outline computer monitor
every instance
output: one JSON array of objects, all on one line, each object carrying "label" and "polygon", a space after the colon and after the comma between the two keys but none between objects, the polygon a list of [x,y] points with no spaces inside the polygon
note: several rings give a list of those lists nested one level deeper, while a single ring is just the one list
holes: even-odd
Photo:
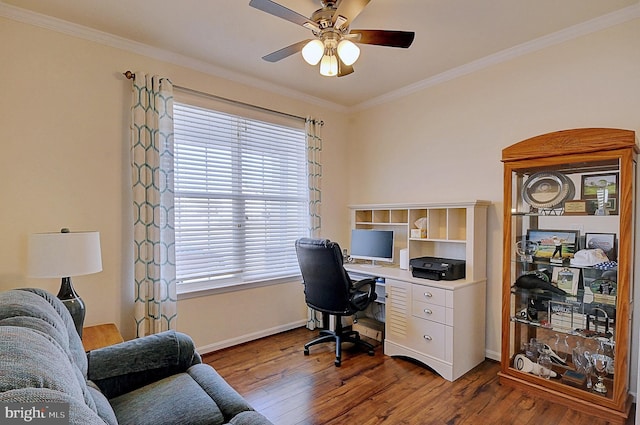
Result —
[{"label": "computer monitor", "polygon": [[372,265],[376,265],[376,261],[393,263],[394,259],[394,232],[390,230],[354,229],[351,234],[350,257],[356,259],[372,260]]}]

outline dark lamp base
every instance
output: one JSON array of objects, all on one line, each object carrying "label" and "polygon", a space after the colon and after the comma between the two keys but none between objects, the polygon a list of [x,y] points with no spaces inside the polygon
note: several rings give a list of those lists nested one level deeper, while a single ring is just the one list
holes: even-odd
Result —
[{"label": "dark lamp base", "polygon": [[73,288],[70,277],[64,277],[62,281],[60,290],[57,296],[63,303],[70,313],[76,328],[78,334],[82,339],[82,332],[85,315],[85,305],[83,301]]}]

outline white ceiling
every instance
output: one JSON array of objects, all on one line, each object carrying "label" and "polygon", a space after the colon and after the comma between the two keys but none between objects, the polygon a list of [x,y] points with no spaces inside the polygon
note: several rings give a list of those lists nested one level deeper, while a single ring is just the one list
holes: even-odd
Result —
[{"label": "white ceiling", "polygon": [[[622,21],[630,16],[639,17],[640,0],[372,0],[350,26],[355,29],[380,29],[416,31],[414,44],[408,49],[361,45],[361,55],[352,74],[341,78],[320,76],[317,67],[311,67],[297,54],[275,63],[263,62],[262,56],[311,36],[309,30],[250,7],[248,0],[4,0],[0,2],[88,27],[180,55],[177,60],[187,58],[238,81],[261,81],[290,93],[298,93],[345,107],[352,107],[372,102],[432,81],[438,81],[500,58],[547,44]],[[278,0],[280,4],[308,17],[320,6],[320,0]]]}]

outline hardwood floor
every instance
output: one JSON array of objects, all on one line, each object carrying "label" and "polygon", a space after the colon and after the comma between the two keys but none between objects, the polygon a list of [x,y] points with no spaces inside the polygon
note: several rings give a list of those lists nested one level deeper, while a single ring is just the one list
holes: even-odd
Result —
[{"label": "hardwood floor", "polygon": [[[323,344],[312,347],[309,356],[303,356],[303,345],[316,336],[317,332],[301,328],[204,355],[203,360],[211,365],[255,408],[277,425],[303,424],[307,425],[332,424],[368,425],[379,424],[414,424],[418,425],[439,424],[453,425],[516,424],[521,425],[574,424],[605,425],[605,421],[595,419],[586,412],[578,412],[499,384],[497,375],[499,363],[487,360],[455,382],[448,382],[427,368],[404,359],[393,358],[383,355],[382,346],[377,344],[375,357],[368,356],[365,351],[353,350],[344,345],[341,367],[334,367],[334,344]],[[634,409],[626,425],[634,424]]]}]

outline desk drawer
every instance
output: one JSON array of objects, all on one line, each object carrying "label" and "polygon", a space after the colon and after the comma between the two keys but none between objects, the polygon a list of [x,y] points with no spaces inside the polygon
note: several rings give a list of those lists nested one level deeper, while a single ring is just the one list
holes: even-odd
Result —
[{"label": "desk drawer", "polygon": [[444,360],[446,351],[446,326],[443,324],[413,317],[411,321],[412,332],[409,345],[414,349],[424,354],[429,355]]},{"label": "desk drawer", "polygon": [[446,306],[446,295],[447,291],[444,289],[431,287],[414,284],[412,286],[412,292],[413,300],[418,301],[425,302],[442,306]]},{"label": "desk drawer", "polygon": [[446,324],[446,309],[444,306],[423,302],[416,301],[414,300],[412,304],[412,315],[419,318],[424,319],[435,321],[441,323]]}]

